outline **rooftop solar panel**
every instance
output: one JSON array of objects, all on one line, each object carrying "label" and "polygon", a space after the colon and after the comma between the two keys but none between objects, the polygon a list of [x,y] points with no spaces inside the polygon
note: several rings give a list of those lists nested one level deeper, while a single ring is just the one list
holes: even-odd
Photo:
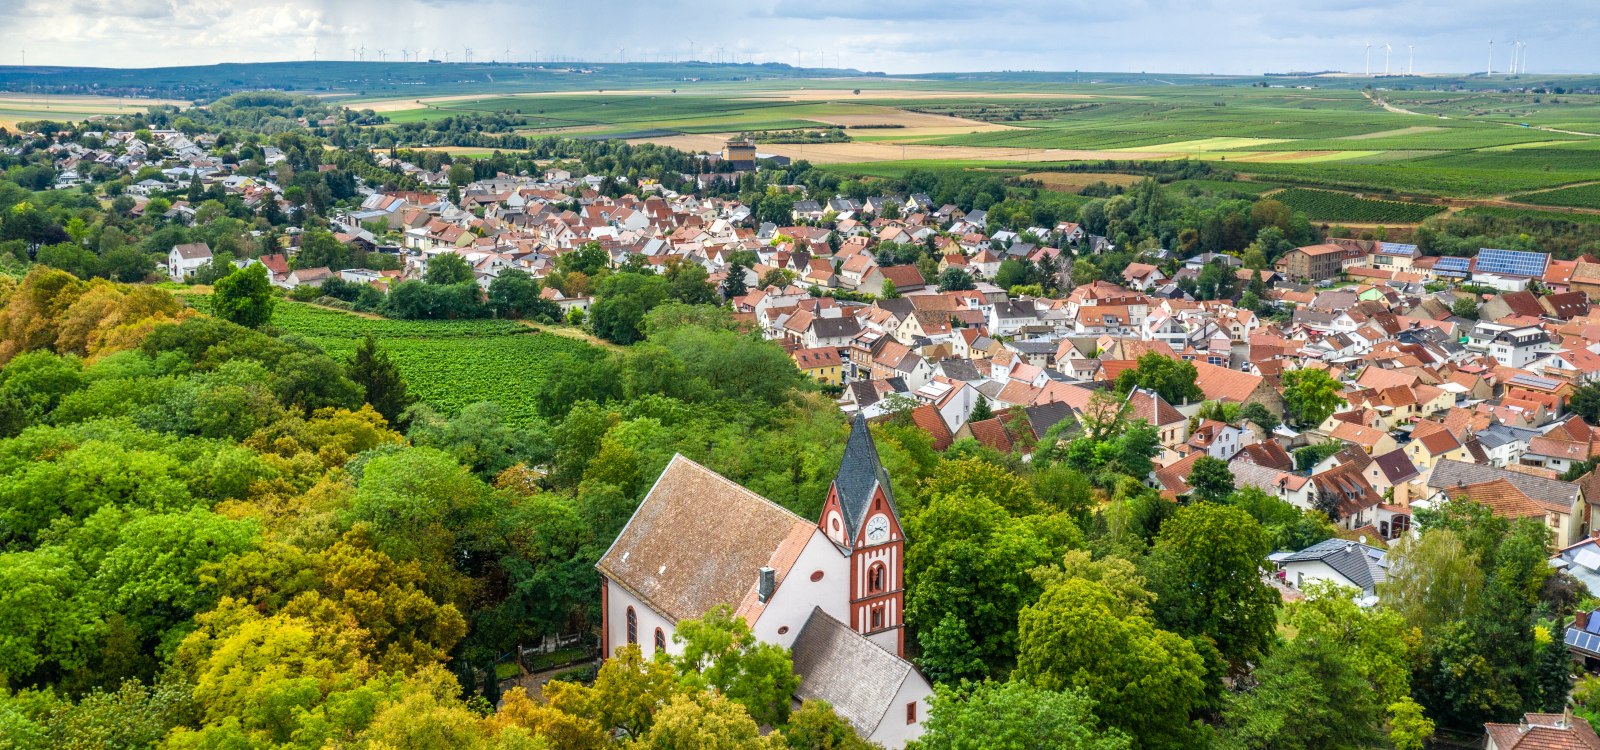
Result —
[{"label": "rooftop solar panel", "polygon": [[1559,382],[1554,380],[1528,375],[1518,375],[1510,378],[1511,383],[1546,389],[1554,389],[1560,386]]},{"label": "rooftop solar panel", "polygon": [[1486,273],[1535,277],[1544,275],[1549,259],[1549,254],[1485,248],[1480,250],[1476,262],[1476,271]]},{"label": "rooftop solar panel", "polygon": [[1435,263],[1434,270],[1453,270],[1465,272],[1470,268],[1470,262],[1469,258],[1450,256],[1440,257]]},{"label": "rooftop solar panel", "polygon": [[1382,252],[1400,255],[1413,255],[1417,250],[1417,245],[1413,244],[1392,243],[1382,242],[1380,246]]},{"label": "rooftop solar panel", "polygon": [[1600,637],[1577,628],[1567,628],[1564,640],[1566,644],[1591,653],[1600,653]]}]

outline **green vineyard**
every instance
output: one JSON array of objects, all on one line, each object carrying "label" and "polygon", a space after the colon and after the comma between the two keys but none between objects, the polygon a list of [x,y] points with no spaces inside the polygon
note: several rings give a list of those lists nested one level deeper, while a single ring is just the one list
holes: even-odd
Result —
[{"label": "green vineyard", "polygon": [[1359,198],[1346,193],[1298,188],[1291,188],[1270,196],[1295,211],[1305,213],[1308,218],[1314,221],[1343,221],[1369,223],[1416,223],[1444,210],[1444,206]]},{"label": "green vineyard", "polygon": [[[338,361],[347,361],[361,340],[370,332],[398,366],[410,392],[420,400],[451,414],[470,404],[486,401],[499,405],[508,424],[524,425],[535,417],[534,396],[560,353],[579,353],[591,346],[583,342],[537,331],[519,322],[500,320],[406,321],[370,317],[279,299],[271,324],[307,339]],[[180,294],[187,304],[203,311],[209,310],[209,295]]]},{"label": "green vineyard", "polygon": [[1518,196],[1513,199],[1518,202],[1538,205],[1583,208],[1600,208],[1600,184],[1592,184]]}]

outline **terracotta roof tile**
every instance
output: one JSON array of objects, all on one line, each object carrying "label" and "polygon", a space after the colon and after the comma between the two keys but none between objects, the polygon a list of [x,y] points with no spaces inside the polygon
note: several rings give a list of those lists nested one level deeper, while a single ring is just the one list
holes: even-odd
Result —
[{"label": "terracotta roof tile", "polygon": [[696,618],[718,605],[740,606],[758,582],[760,567],[777,567],[779,587],[793,560],[785,550],[793,551],[794,539],[815,529],[816,525],[681,455],[674,457],[597,567],[606,577],[624,587],[665,616],[677,620]]}]

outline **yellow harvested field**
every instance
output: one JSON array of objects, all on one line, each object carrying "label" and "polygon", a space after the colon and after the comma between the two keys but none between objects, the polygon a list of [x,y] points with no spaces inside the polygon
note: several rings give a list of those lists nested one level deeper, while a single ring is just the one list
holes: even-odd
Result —
[{"label": "yellow harvested field", "polygon": [[[1121,159],[1163,159],[1183,155],[1175,152],[1158,151],[1138,152],[1049,149],[1043,150],[990,147],[907,145],[877,142],[853,142],[833,144],[758,144],[758,150],[818,164],[852,163],[903,160],[973,160],[1019,162],[1036,162]],[[713,152],[721,149],[729,134],[702,134],[633,139],[633,143],[652,143],[694,152]]]},{"label": "yellow harvested field", "polygon": [[1099,183],[1126,186],[1135,184],[1144,178],[1142,176],[1118,173],[1079,173],[1057,172],[1041,172],[1024,175],[1024,179],[1035,180],[1052,190],[1074,193],[1080,192],[1083,188]]},{"label": "yellow harvested field", "polygon": [[99,115],[117,115],[144,112],[153,106],[164,105],[187,107],[191,102],[176,100],[88,96],[47,96],[19,93],[0,93],[0,127],[14,128],[18,122],[37,120],[80,120]]},{"label": "yellow harvested field", "polygon": [[1363,140],[1379,138],[1397,137],[1442,131],[1446,128],[1434,126],[1414,126],[1404,128],[1350,136],[1341,137],[1336,140]]}]

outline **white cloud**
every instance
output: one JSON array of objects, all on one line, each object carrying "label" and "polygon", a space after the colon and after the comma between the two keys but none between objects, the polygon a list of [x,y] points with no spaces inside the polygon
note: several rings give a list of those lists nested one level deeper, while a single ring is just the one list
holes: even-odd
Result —
[{"label": "white cloud", "polygon": [[697,0],[685,3],[603,0],[565,4],[546,0],[154,0],[0,0],[0,63],[14,63],[17,49],[29,47],[29,62],[66,65],[153,66],[309,58],[314,48],[324,57],[348,58],[352,47],[421,49],[435,57],[450,49],[455,60],[469,44],[482,60],[512,54],[613,61],[621,47],[632,60],[685,59],[693,39],[697,58],[710,59],[719,53],[742,60],[794,62],[796,46],[809,66],[823,61],[897,73],[997,69],[1084,70],[1244,73],[1298,69],[1360,69],[1365,42],[1416,45],[1418,70],[1462,71],[1482,68],[1491,36],[1502,44],[1517,36],[1528,42],[1535,72],[1600,70],[1600,19],[1580,0],[1314,0],[993,0],[983,3],[924,0]]}]

